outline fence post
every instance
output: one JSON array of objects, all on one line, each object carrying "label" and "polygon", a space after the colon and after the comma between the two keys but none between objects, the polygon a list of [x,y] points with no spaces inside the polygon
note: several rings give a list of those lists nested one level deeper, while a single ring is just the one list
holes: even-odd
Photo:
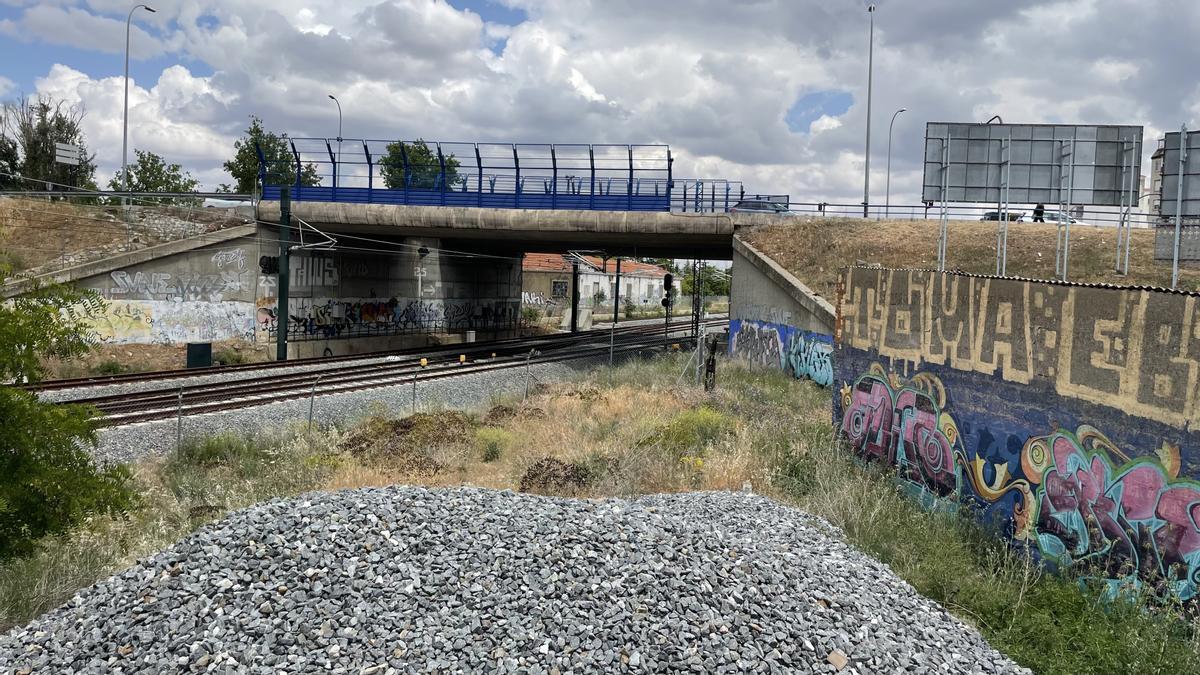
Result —
[{"label": "fence post", "polygon": [[552,165],[551,196],[551,208],[553,209],[557,208],[557,166],[555,145],[551,144],[550,149]]},{"label": "fence post", "polygon": [[410,167],[407,155],[406,144],[402,141],[398,141],[402,161],[403,203],[407,205],[410,203],[409,194],[410,181],[411,179]]},{"label": "fence post", "polygon": [[317,377],[312,386],[310,392],[310,399],[309,403],[307,429],[311,432],[313,417],[315,397],[315,391],[320,382],[323,377],[323,374]]},{"label": "fence post", "polygon": [[478,146],[478,143],[474,143],[474,148],[477,164],[477,205],[481,207],[483,190],[482,191],[483,170],[481,156]]},{"label": "fence post", "polygon": [[440,146],[440,142],[435,142],[435,146],[439,165],[439,185],[440,189],[439,202],[441,206],[445,206],[446,202],[446,194],[448,189],[445,164],[444,157]]},{"label": "fence post", "polygon": [[519,157],[516,144],[513,144],[512,147],[514,163],[514,193],[515,207],[520,209],[521,183]]},{"label": "fence post", "polygon": [[368,184],[367,203],[372,203],[373,181],[373,160],[366,141],[362,141],[364,153],[368,169]]},{"label": "fence post", "polygon": [[629,172],[627,190],[627,210],[632,210],[633,202],[633,185],[634,169],[632,151],[632,144],[627,146]]},{"label": "fence post", "polygon": [[671,211],[673,180],[673,159],[668,146],[667,151],[667,173],[666,196],[667,211]]},{"label": "fence post", "polygon": [[176,452],[179,452],[181,447],[182,429],[182,407],[184,386],[181,384],[178,391],[177,406]]},{"label": "fence post", "polygon": [[296,192],[295,196],[298,200],[302,198],[302,194],[300,189],[302,184],[302,167],[300,157],[295,145],[294,141],[289,141],[290,146],[292,151],[295,163],[295,186]]}]

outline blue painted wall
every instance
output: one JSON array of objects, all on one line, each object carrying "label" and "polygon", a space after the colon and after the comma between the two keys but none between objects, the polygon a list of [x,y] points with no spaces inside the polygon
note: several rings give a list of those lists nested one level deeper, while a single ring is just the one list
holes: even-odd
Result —
[{"label": "blue painted wall", "polygon": [[798,329],[785,324],[739,319],[730,321],[729,356],[748,360],[756,365],[782,369],[798,379],[809,379],[825,387],[832,386],[834,372],[831,357],[832,349],[832,336]]}]

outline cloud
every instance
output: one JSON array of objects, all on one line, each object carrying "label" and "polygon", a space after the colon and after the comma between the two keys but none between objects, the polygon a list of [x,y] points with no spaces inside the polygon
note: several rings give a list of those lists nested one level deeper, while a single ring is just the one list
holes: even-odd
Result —
[{"label": "cloud", "polygon": [[[199,171],[210,170],[230,154],[234,137],[232,126],[225,121],[228,102],[235,99],[213,89],[208,79],[194,77],[183,66],[174,66],[164,71],[158,81],[148,89],[133,82],[129,91],[129,156],[133,157],[133,149],[149,151]],[[100,178],[103,182],[119,168],[121,161],[123,94],[123,77],[93,79],[79,71],[56,63],[46,77],[36,80],[36,92],[80,105],[85,111],[82,126],[90,151],[96,154]]]},{"label": "cloud", "polygon": [[[678,175],[741,178],[754,191],[790,193],[807,201],[860,201],[866,116],[867,16],[864,3],[815,0],[752,0],[731,11],[727,0],[577,0],[504,0],[528,19],[507,27],[441,0],[180,0],[138,20],[135,56],[162,54],[184,62],[131,91],[130,129],[133,140],[192,163],[198,176],[215,176],[250,114],[258,114],[271,129],[302,135],[335,135],[337,119],[329,92],[342,100],[347,137],[453,139],[532,142],[671,143]],[[879,0],[875,20],[872,183],[882,188],[888,119],[901,106],[909,111],[897,119],[893,145],[892,202],[918,200],[925,121],[982,121],[998,113],[1007,121],[1145,124],[1149,129],[1175,129],[1200,117],[1200,91],[1189,84],[1194,32],[1200,28],[1200,5],[1163,0],[1015,0],[992,2]],[[0,24],[0,31],[27,39],[113,53],[123,45],[125,5],[115,0],[28,2]],[[88,107],[88,133],[106,171],[112,169],[120,140],[119,81],[48,64],[42,86],[75,96]]]},{"label": "cloud", "polygon": [[16,86],[14,82],[7,78],[0,76],[0,98],[2,98],[14,91]]}]

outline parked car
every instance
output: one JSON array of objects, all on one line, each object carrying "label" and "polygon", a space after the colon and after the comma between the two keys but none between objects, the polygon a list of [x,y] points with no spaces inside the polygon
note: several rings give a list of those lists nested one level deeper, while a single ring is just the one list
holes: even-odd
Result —
[{"label": "parked car", "polygon": [[[1025,212],[1009,211],[1007,214],[1007,220],[1010,222],[1025,222]],[[985,212],[981,220],[984,221],[999,221],[1001,214],[997,211]]]},{"label": "parked car", "polygon": [[783,215],[794,215],[785,203],[754,200],[744,200],[737,203],[728,211],[738,213],[757,213]]},{"label": "parked car", "polygon": [[1088,226],[1089,223],[1077,220],[1073,217],[1069,217],[1059,212],[1052,213],[1050,212],[1045,212],[1044,217],[1046,223],[1065,224],[1068,222],[1072,225]]}]

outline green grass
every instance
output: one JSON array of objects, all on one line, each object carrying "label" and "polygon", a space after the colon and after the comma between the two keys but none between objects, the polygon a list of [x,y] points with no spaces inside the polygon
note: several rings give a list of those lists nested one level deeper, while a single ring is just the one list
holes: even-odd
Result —
[{"label": "green grass", "polygon": [[513,444],[515,440],[511,432],[504,429],[493,427],[483,427],[475,430],[474,446],[482,461],[488,463],[498,461],[502,456]]},{"label": "green grass", "polygon": [[334,465],[330,458],[336,438],[324,435],[298,435],[281,432],[272,436],[243,437],[228,435],[186,441],[181,449],[162,460],[141,465],[136,477],[141,498],[139,507],[124,517],[95,516],[68,535],[44,539],[35,554],[0,565],[0,632],[22,624],[65,602],[80,589],[178,541],[204,523],[269,498],[298,494],[318,487]]}]

